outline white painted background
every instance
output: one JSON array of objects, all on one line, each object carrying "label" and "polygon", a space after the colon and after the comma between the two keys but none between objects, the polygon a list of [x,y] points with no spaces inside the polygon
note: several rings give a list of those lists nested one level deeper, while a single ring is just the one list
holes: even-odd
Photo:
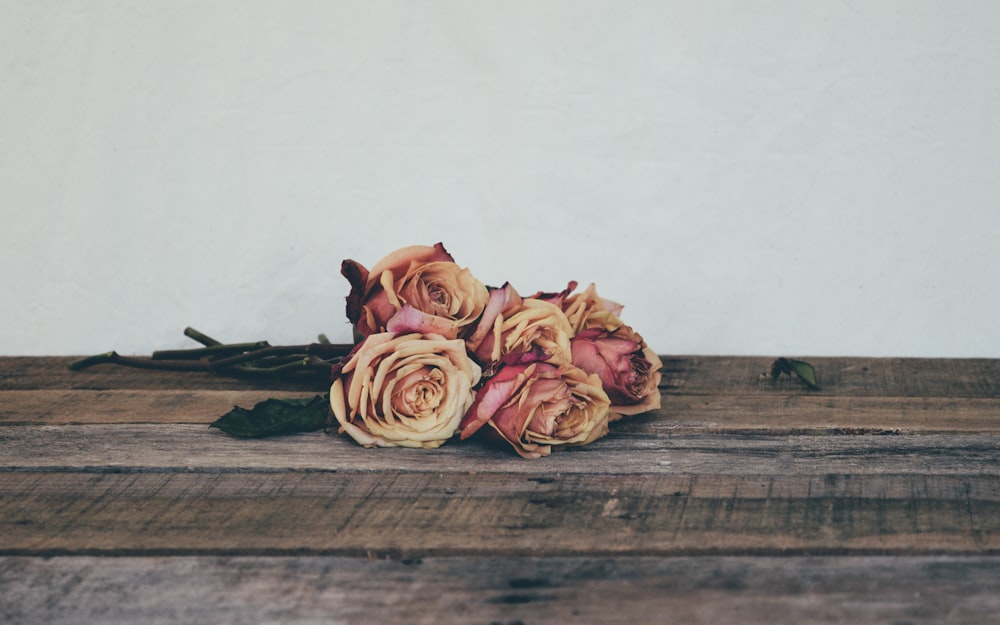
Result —
[{"label": "white painted background", "polygon": [[224,340],[311,341],[318,332],[347,341],[339,260],[348,256],[370,265],[397,246],[440,241],[487,284],[511,280],[522,292],[559,289],[569,280],[596,281],[602,294],[626,303],[625,318],[664,354],[1000,356],[1000,1],[984,0],[549,2],[544,1],[442,2],[0,0],[0,354],[138,353],[193,344],[180,334],[187,324]]}]

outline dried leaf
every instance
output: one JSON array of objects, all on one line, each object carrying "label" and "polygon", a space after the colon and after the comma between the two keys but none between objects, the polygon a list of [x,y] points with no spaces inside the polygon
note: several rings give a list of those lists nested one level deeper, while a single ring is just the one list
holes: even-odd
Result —
[{"label": "dried leaf", "polygon": [[321,430],[325,425],[329,408],[329,397],[317,395],[313,398],[293,399],[268,399],[258,403],[250,411],[237,406],[210,425],[230,435],[243,438],[258,438],[298,432]]},{"label": "dried leaf", "polygon": [[770,371],[771,380],[774,381],[782,374],[796,375],[806,386],[812,390],[819,390],[815,369],[811,364],[805,361],[780,357],[771,364]]}]

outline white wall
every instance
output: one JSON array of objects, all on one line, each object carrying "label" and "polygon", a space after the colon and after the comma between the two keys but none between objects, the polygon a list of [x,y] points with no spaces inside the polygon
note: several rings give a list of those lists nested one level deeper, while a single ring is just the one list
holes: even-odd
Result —
[{"label": "white wall", "polygon": [[1000,2],[985,0],[550,2],[541,1],[437,2],[11,0],[0,3],[0,354],[142,353],[192,344],[180,334],[187,324],[225,340],[311,341],[318,332],[347,341],[339,261],[348,256],[370,265],[397,246],[441,242],[486,283],[513,282],[522,292],[559,289],[570,279],[596,282],[602,294],[626,303],[625,318],[664,354],[1000,356],[998,273],[1000,266]]}]

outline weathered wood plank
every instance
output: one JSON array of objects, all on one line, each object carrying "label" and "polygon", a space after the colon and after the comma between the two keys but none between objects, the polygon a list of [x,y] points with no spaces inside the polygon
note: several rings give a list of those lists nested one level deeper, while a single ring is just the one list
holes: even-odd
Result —
[{"label": "weathered wood plank", "polygon": [[[808,361],[815,366],[822,395],[898,397],[1000,397],[1000,359],[859,358],[837,357],[807,357]],[[764,357],[681,356],[664,358],[662,390],[666,393],[693,394],[768,394],[790,392],[802,393],[804,385],[788,376],[783,376],[774,384],[762,378],[773,358]]]},{"label": "weathered wood plank", "polygon": [[609,436],[584,447],[560,450],[545,459],[523,460],[504,446],[490,446],[473,441],[447,444],[436,450],[363,449],[345,437],[316,432],[257,440],[235,439],[203,425],[71,425],[63,426],[0,426],[0,454],[5,460],[0,470],[22,469],[165,470],[311,470],[404,471],[530,473],[607,473],[622,474],[717,473],[782,475],[795,474],[879,474],[884,473],[1000,475],[1000,434],[841,436],[698,434],[676,436],[662,432],[651,435],[616,429]]},{"label": "weathered wood plank", "polygon": [[631,419],[622,425],[627,431],[637,433],[691,432],[804,433],[823,434],[958,433],[1000,433],[1000,397],[990,398],[835,396],[806,393],[789,393],[784,395],[740,395],[730,394],[708,395],[664,395],[662,409]]},{"label": "weathered wood plank", "polygon": [[[762,433],[948,433],[1000,432],[1000,398],[841,397],[806,393],[780,395],[665,395],[662,409],[619,424],[625,431],[649,433],[747,432]],[[155,423],[210,423],[237,404],[248,408],[269,397],[305,397],[310,393],[282,390],[86,390],[0,390],[0,424],[43,425]]]},{"label": "weathered wood plank", "polygon": [[[826,358],[807,358],[817,367],[821,388],[819,395],[901,397],[1000,397],[1000,359]],[[77,389],[105,390],[110,389],[185,389],[322,391],[326,385],[321,376],[305,381],[279,381],[264,379],[240,379],[196,373],[145,371],[103,365],[81,371],[69,371],[66,366],[76,357],[0,357],[0,390]],[[765,395],[806,392],[800,383],[785,376],[775,384],[760,380],[774,357],[664,356],[663,391],[668,394],[758,394]]]},{"label": "weathered wood plank", "polygon": [[0,606],[0,621],[14,625],[45,623],[52,625],[206,623],[244,623],[468,625],[566,623],[618,624],[629,622],[654,622],[666,624],[731,623],[770,625],[781,623],[908,623],[915,625],[994,622],[1000,610],[1000,557],[896,557],[749,558],[741,557],[619,558],[425,558],[421,560],[391,561],[334,557],[218,558],[30,558],[0,557],[0,587],[5,590]]},{"label": "weathered wood plank", "polygon": [[153,371],[110,365],[99,365],[79,371],[68,370],[68,365],[79,357],[49,356],[31,357],[0,357],[0,390],[88,389],[92,390],[158,389],[255,390],[321,391],[329,386],[322,375],[307,375],[292,379],[276,379],[268,377],[255,377],[241,378],[197,372]]},{"label": "weathered wood plank", "polygon": [[401,471],[359,472],[240,472],[84,473],[78,472],[0,472],[0,554],[13,555],[101,554],[106,555],[236,555],[323,554],[408,558],[434,555],[567,556],[723,554],[923,554],[946,553],[988,554],[1000,552],[1000,482],[995,475],[854,475],[664,474],[452,473]]},{"label": "weathered wood plank", "polygon": [[48,425],[83,424],[167,423],[210,423],[237,405],[248,408],[269,398],[309,397],[314,394],[300,391],[274,390],[172,390],[72,390],[52,389],[47,390],[26,390],[0,391],[0,424],[15,425],[43,424]]}]

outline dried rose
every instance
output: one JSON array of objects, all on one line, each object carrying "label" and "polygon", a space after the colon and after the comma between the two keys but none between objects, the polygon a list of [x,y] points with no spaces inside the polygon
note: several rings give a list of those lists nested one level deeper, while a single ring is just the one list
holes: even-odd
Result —
[{"label": "dried rose", "polygon": [[534,458],[549,455],[553,446],[572,445],[585,445],[607,434],[610,401],[601,386],[599,378],[567,363],[558,365],[540,362],[527,364],[506,365],[479,390],[475,401],[462,421],[461,438],[466,439],[487,423],[491,432],[508,442],[521,457]]},{"label": "dried rose", "polygon": [[481,368],[468,356],[464,341],[435,335],[378,333],[371,335],[358,345],[343,365],[335,367],[330,396],[331,409],[342,433],[346,433],[363,446],[389,447],[393,446],[435,448],[451,438],[457,431],[463,416],[474,400],[473,388],[480,380]]},{"label": "dried rose", "polygon": [[469,348],[486,369],[492,371],[499,363],[513,364],[554,359],[569,361],[571,357],[570,340],[574,333],[565,315],[559,307],[545,300],[532,298],[521,298],[509,284],[493,291],[483,317],[468,340]]},{"label": "dried rose", "polygon": [[351,284],[351,291],[347,299],[347,316],[361,335],[366,336],[387,330],[392,319],[398,312],[404,317],[392,329],[399,331],[416,331],[440,334],[448,338],[456,338],[462,329],[478,320],[488,300],[488,289],[466,268],[459,267],[440,242],[434,246],[412,246],[399,249],[380,261],[369,271],[362,265],[350,259],[343,261],[341,271]]},{"label": "dried rose", "polygon": [[611,401],[612,422],[624,415],[631,415],[659,408],[661,404],[661,395],[658,387],[660,380],[662,363],[654,351],[649,348],[638,334],[627,325],[621,324],[614,330],[597,327],[586,329],[577,334],[571,341],[573,364],[588,372],[598,375]]}]

